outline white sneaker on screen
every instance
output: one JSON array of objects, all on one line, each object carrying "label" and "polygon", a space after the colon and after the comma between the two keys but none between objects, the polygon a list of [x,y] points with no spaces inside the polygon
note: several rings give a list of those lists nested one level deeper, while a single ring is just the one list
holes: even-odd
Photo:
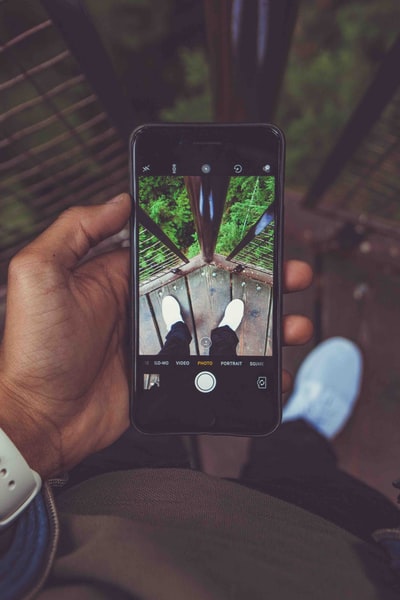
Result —
[{"label": "white sneaker on screen", "polygon": [[174,323],[179,322],[183,322],[183,320],[179,303],[173,296],[168,295],[163,298],[162,303],[162,313],[165,324],[168,331],[169,331]]},{"label": "white sneaker on screen", "polygon": [[242,300],[238,299],[235,299],[229,302],[225,310],[223,318],[217,327],[229,326],[234,332],[238,328],[242,320],[244,312],[244,304]]}]

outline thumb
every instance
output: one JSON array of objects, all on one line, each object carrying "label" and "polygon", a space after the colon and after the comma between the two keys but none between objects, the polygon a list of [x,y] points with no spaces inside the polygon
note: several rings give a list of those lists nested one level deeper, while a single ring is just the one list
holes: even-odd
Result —
[{"label": "thumb", "polygon": [[120,231],[126,223],[130,214],[130,198],[128,194],[123,193],[102,205],[73,207],[61,214],[56,221],[27,247],[32,251],[39,254],[43,259],[55,261],[59,266],[72,270],[88,252],[90,248],[94,247],[103,240]]}]

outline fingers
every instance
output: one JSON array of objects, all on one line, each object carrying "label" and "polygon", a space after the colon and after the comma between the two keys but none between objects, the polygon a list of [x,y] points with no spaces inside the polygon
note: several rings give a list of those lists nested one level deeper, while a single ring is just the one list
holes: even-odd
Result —
[{"label": "fingers", "polygon": [[285,292],[297,292],[305,289],[312,283],[313,275],[311,267],[306,262],[295,260],[289,260],[284,263],[283,270],[283,286]]},{"label": "fingers", "polygon": [[313,334],[313,324],[307,317],[300,315],[288,315],[283,318],[283,340],[285,345],[301,345],[307,343],[311,338]]},{"label": "fingers", "polygon": [[282,393],[286,393],[290,391],[292,387],[293,383],[293,377],[288,371],[284,370],[282,372]]},{"label": "fingers", "polygon": [[129,249],[125,248],[105,253],[86,262],[73,272],[74,280],[79,284],[86,275],[90,281],[94,277],[103,285],[105,289],[113,290],[114,297],[118,302],[121,314],[125,312],[129,294],[130,256]]},{"label": "fingers", "polygon": [[64,212],[49,228],[27,247],[26,251],[30,250],[40,254],[44,259],[52,260],[69,270],[74,268],[82,258],[86,255],[90,248],[96,246],[99,242],[120,231],[128,220],[130,212],[130,199],[128,194],[121,194],[105,204],[101,205],[71,208]]},{"label": "fingers", "polygon": [[[289,260],[284,263],[283,272],[283,287],[285,292],[297,292],[305,289],[312,283],[313,275],[311,267],[306,262],[295,260]],[[307,343],[311,338],[313,334],[313,327],[312,323],[308,318],[301,315],[288,315],[283,318],[283,340],[285,345],[299,345]],[[293,381],[292,375],[287,371],[283,369],[282,376],[282,392],[287,393],[291,389]]]},{"label": "fingers", "polygon": [[[299,345],[307,343],[311,338],[313,334],[313,326],[311,321],[307,317],[300,315],[288,315],[283,318],[283,336],[285,345]],[[293,377],[288,371],[284,370],[282,372],[282,393],[290,392],[293,382]]]}]

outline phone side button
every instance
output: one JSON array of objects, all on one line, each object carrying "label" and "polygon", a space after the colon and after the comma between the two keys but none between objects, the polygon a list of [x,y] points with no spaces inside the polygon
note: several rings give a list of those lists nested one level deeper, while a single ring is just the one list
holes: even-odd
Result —
[{"label": "phone side button", "polygon": [[208,371],[202,371],[196,375],[194,382],[195,386],[197,390],[203,393],[208,393],[214,390],[216,383],[216,378],[214,374]]}]

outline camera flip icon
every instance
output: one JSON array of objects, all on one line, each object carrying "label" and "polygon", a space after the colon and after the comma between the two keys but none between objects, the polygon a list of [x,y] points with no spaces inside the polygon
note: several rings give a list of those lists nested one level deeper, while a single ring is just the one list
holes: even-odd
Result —
[{"label": "camera flip icon", "polygon": [[257,381],[257,388],[261,390],[263,390],[267,389],[267,377],[265,376],[258,376]]}]

